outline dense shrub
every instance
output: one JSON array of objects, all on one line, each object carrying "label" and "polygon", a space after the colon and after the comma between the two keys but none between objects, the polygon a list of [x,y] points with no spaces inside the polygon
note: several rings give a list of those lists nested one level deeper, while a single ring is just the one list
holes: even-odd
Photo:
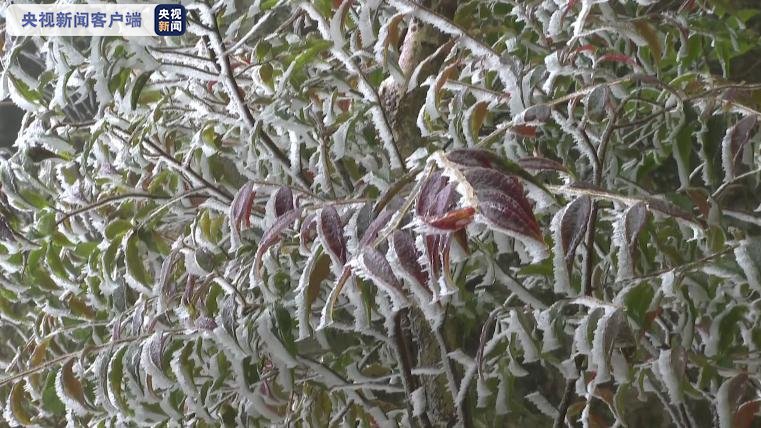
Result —
[{"label": "dense shrub", "polygon": [[761,260],[758,122],[761,86],[744,81],[758,79],[758,7],[715,0],[354,1],[229,1],[190,6],[191,31],[179,38],[5,38],[1,92],[27,111],[15,152],[0,162],[0,335],[0,396],[8,424],[120,426],[125,423],[144,425],[447,426],[607,426],[750,427],[761,404]]}]

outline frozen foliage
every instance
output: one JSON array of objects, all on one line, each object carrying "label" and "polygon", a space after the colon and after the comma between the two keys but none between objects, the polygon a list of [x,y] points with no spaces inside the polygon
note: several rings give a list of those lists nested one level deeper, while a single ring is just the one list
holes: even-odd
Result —
[{"label": "frozen foliage", "polygon": [[4,423],[13,426],[530,426],[653,426],[750,428],[759,419],[761,266],[758,125],[759,85],[738,83],[758,76],[744,61],[758,57],[758,20],[750,6],[727,8],[727,2],[649,0],[425,1],[225,1],[187,4],[193,18],[187,35],[177,38],[4,39],[0,93],[27,112],[13,152],[0,152],[0,398]]}]

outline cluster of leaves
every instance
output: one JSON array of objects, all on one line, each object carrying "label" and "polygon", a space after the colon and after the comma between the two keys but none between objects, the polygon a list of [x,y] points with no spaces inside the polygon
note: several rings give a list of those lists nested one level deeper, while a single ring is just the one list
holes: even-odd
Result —
[{"label": "cluster of leaves", "polygon": [[[353,1],[221,0],[211,5],[189,4],[189,33],[179,38],[124,40],[116,37],[5,39],[0,91],[28,112],[13,155],[0,161],[0,365],[0,399],[9,425],[157,425],[440,426],[607,426],[750,427],[761,404],[761,249],[759,204],[761,85],[736,81],[737,67],[758,44],[757,12],[720,0]],[[414,105],[414,120],[396,119],[399,105]],[[90,118],[71,109],[86,101],[95,106]],[[31,57],[44,65],[38,74],[25,65]]]}]

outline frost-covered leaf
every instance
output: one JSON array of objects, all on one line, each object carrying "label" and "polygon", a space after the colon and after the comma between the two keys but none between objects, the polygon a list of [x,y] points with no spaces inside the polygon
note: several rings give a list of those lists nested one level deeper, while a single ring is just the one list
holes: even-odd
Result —
[{"label": "frost-covered leaf", "polygon": [[82,416],[87,415],[91,408],[86,400],[83,387],[80,381],[74,374],[73,369],[74,359],[71,359],[62,365],[56,377],[55,386],[56,392],[59,398],[67,408],[76,414]]},{"label": "frost-covered leaf", "polygon": [[288,187],[280,187],[276,192],[274,196],[275,202],[275,215],[279,217],[294,208],[293,201],[293,194],[292,190]]},{"label": "frost-covered leaf", "polygon": [[525,209],[525,198],[522,194],[516,195],[494,190],[485,190],[478,193],[479,203],[479,210],[491,227],[504,231],[512,232],[543,243],[543,238],[542,233],[532,211]]},{"label": "frost-covered leaf", "polygon": [[582,240],[586,231],[592,206],[591,199],[585,195],[575,199],[564,209],[563,214],[560,220],[560,240],[566,259],[573,253]]},{"label": "frost-covered leaf", "polygon": [[275,244],[280,241],[282,233],[289,227],[293,225],[300,217],[301,213],[299,209],[292,209],[276,219],[274,223],[266,230],[260,241],[255,257],[255,271],[259,272],[261,264],[261,259],[266,251]]},{"label": "frost-covered leaf", "polygon": [[232,227],[236,230],[240,230],[241,225],[250,226],[250,216],[255,195],[253,182],[248,182],[241,187],[235,195],[230,208],[230,219]]},{"label": "frost-covered leaf", "polygon": [[331,206],[327,206],[321,210],[318,219],[318,232],[323,246],[335,263],[341,266],[346,262],[346,241],[343,231],[344,228],[343,223],[335,207]]}]

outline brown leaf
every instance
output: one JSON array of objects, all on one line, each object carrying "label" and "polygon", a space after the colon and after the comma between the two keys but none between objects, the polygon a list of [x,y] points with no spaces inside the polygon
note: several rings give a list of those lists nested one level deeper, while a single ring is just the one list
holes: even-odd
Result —
[{"label": "brown leaf", "polygon": [[566,259],[571,256],[584,237],[591,212],[592,204],[591,199],[587,196],[582,196],[577,198],[568,205],[561,219],[560,227],[561,243]]},{"label": "brown leaf", "polygon": [[346,262],[346,244],[343,232],[343,226],[342,221],[337,211],[334,206],[327,206],[321,210],[318,220],[318,233],[324,248],[335,262],[342,265]]},{"label": "brown leaf", "polygon": [[300,209],[294,209],[285,213],[277,219],[264,234],[260,242],[255,255],[255,271],[258,273],[261,267],[261,260],[265,252],[271,247],[280,241],[282,232],[287,228],[297,221],[301,214]]}]

